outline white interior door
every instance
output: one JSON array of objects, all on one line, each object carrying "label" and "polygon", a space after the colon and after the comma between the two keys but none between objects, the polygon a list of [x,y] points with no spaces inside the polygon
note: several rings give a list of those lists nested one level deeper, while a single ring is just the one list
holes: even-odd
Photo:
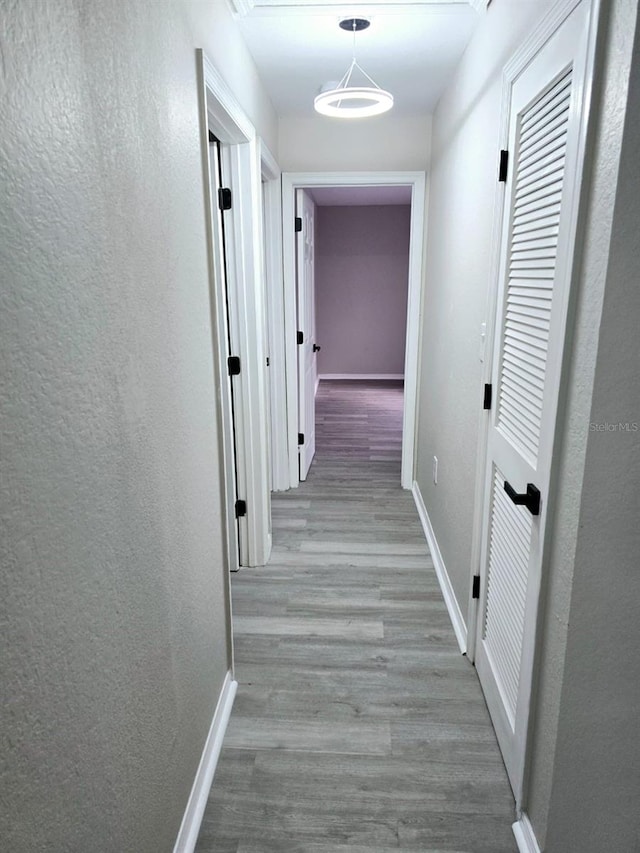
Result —
[{"label": "white interior door", "polygon": [[516,799],[521,797],[532,675],[536,623],[553,445],[574,246],[577,201],[581,172],[581,129],[590,5],[584,2],[575,9],[515,81],[512,87],[508,149],[509,156],[502,238],[501,265],[493,355],[493,402],[488,438],[476,665]]},{"label": "white interior door", "polygon": [[[268,476],[269,494],[273,489],[272,419],[273,415],[272,402],[272,378],[270,369],[267,369],[266,377],[267,407],[267,440],[269,460]],[[269,314],[270,310],[270,303],[267,292],[268,284],[267,276],[264,275],[264,302],[265,306],[264,319],[264,337],[266,344],[266,354],[265,358],[267,368],[271,368],[271,344],[269,331],[271,326]],[[267,269],[266,226],[263,230],[263,244],[264,268]],[[266,222],[267,213],[264,192],[264,181],[261,186],[262,190],[262,209],[263,221]]]},{"label": "white interior door", "polygon": [[237,496],[233,387],[228,368],[228,359],[231,354],[228,312],[227,275],[223,227],[223,214],[218,205],[219,193],[221,186],[221,168],[219,143],[215,140],[211,140],[209,146],[209,159],[212,205],[211,215],[212,225],[212,258],[214,270],[216,328],[219,351],[219,382],[222,417],[222,439],[224,458],[224,472],[228,545],[230,569],[237,570],[239,563],[239,526],[235,511]]},{"label": "white interior door", "polygon": [[316,374],[315,326],[314,255],[315,204],[306,191],[299,188],[296,192],[296,217],[301,221],[301,228],[297,233],[297,302],[298,360],[299,442],[299,479],[305,480],[315,453],[315,396]]}]

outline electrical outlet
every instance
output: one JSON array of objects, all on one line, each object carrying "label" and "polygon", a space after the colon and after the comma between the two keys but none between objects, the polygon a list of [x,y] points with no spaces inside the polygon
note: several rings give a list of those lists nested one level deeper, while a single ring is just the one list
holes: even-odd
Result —
[{"label": "electrical outlet", "polygon": [[433,480],[434,484],[437,484],[438,480],[438,459],[434,454],[433,461]]}]

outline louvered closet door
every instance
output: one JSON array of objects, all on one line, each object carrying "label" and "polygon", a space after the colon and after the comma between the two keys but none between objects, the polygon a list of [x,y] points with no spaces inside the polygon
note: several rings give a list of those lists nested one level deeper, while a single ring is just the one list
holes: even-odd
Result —
[{"label": "louvered closet door", "polygon": [[[587,4],[582,4],[570,16],[513,85],[510,112],[509,160],[503,228],[501,266],[493,356],[494,401],[488,440],[480,604],[476,664],[516,798],[520,797],[530,696],[537,605],[541,574],[541,544],[544,536],[551,461],[574,243],[575,206],[580,175],[578,156],[588,22]],[[530,489],[529,506],[514,501],[522,500]],[[538,515],[535,506],[536,489],[541,497]]]}]

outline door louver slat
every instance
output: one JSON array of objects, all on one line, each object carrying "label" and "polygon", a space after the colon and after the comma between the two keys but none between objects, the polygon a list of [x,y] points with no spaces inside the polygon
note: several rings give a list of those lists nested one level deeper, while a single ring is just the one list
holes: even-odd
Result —
[{"label": "door louver slat", "polygon": [[494,475],[488,569],[488,596],[484,628],[484,639],[494,663],[496,674],[505,697],[507,710],[511,718],[515,716],[523,635],[529,545],[531,533],[531,521],[527,511],[513,505],[504,491],[504,477],[497,469]]},{"label": "door louver slat", "polygon": [[557,237],[560,218],[571,89],[571,71],[567,71],[520,119],[517,154],[513,193],[515,205],[508,248],[504,338],[497,411],[497,426],[508,440],[536,464],[543,410],[542,391],[545,377],[556,260]]},{"label": "door louver slat", "polygon": [[546,96],[534,104],[521,119],[521,128],[523,132],[542,119],[553,109],[553,105],[560,95],[560,100],[564,100],[563,95],[568,98],[569,94],[566,90],[571,86],[571,76],[568,74],[560,78],[548,91]]}]

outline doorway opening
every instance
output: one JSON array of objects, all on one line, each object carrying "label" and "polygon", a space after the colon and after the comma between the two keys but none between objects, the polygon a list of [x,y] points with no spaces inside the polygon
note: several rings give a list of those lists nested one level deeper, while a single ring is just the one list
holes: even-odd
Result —
[{"label": "doorway opening", "polygon": [[[403,382],[401,461],[400,481],[404,489],[411,489],[414,478],[414,453],[420,318],[422,299],[422,255],[425,212],[425,173],[284,173],[283,180],[284,331],[286,364],[287,430],[287,464],[290,488],[305,479],[314,451],[314,403],[319,381]],[[375,333],[367,329],[366,311],[360,306],[361,321],[359,332],[348,330],[349,319],[343,308],[339,328],[330,334],[330,346],[324,345],[317,333],[316,307],[320,307],[319,317],[323,323],[332,312],[337,309],[335,287],[340,288],[341,282],[335,282],[341,260],[328,256],[321,271],[324,281],[330,281],[322,308],[314,292],[317,269],[315,213],[318,209],[343,206],[346,199],[351,199],[349,207],[397,207],[394,220],[406,222],[408,245],[405,260],[406,289],[394,307],[395,315],[403,314],[396,326],[385,368],[375,358]],[[358,352],[357,336],[366,341],[369,352]],[[356,290],[366,290],[366,275],[354,285]],[[351,322],[358,317],[358,305],[351,305]],[[397,334],[400,325],[405,328],[398,348]],[[336,357],[343,360],[344,370],[336,370]],[[311,287],[300,286],[306,276],[311,279]],[[384,327],[385,317],[378,317],[380,328]],[[328,221],[329,230],[341,225]],[[380,280],[377,285],[383,290],[385,282]],[[345,252],[343,263],[350,264]],[[371,203],[377,196],[380,204]],[[369,268],[369,284],[373,274]]]},{"label": "doorway opening", "polygon": [[[400,481],[406,342],[411,201],[411,189],[407,186],[392,187],[322,187],[304,191],[315,205],[314,278],[313,282],[315,299],[313,346],[315,362],[316,426],[316,454],[342,454],[345,460],[393,461]],[[340,410],[359,400],[359,419],[352,412],[347,419]]]}]

